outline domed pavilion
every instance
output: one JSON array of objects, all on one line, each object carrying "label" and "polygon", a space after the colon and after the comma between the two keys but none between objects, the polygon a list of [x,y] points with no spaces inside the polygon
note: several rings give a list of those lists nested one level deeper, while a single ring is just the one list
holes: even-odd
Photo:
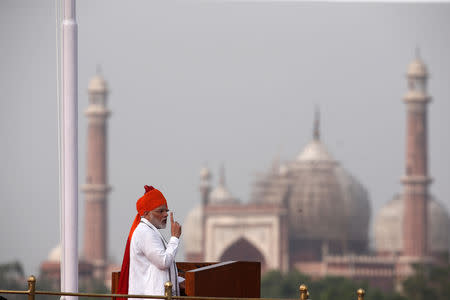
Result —
[{"label": "domed pavilion", "polygon": [[255,260],[261,261],[264,269],[287,269],[289,265],[293,265],[307,261],[321,261],[323,254],[363,254],[368,248],[368,229],[370,218],[370,205],[367,191],[362,184],[335,160],[320,139],[319,120],[316,116],[313,138],[295,159],[284,164],[276,164],[255,181],[250,202],[241,204],[231,193],[225,184],[225,175],[222,167],[218,184],[213,190],[210,183],[211,173],[208,169],[203,168],[201,172],[201,190],[205,195],[205,205],[199,205],[188,214],[184,226],[186,259],[214,261],[230,259]]}]

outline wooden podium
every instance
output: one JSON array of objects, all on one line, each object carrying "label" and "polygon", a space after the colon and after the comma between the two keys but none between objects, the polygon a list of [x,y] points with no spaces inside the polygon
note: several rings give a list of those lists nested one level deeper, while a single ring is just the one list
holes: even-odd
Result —
[{"label": "wooden podium", "polygon": [[[180,276],[185,278],[185,291],[181,291],[182,295],[191,296],[220,297],[231,297],[256,298],[260,298],[260,281],[261,275],[260,262],[229,261],[218,263],[196,263],[178,262],[177,267]],[[117,291],[120,272],[112,272],[112,284],[111,291],[114,295]]]}]

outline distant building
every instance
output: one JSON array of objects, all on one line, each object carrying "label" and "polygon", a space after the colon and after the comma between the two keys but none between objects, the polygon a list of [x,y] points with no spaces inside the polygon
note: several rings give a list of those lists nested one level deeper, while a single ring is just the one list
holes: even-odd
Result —
[{"label": "distant building", "polygon": [[[107,196],[110,190],[107,178],[107,119],[111,113],[106,106],[107,102],[108,89],[106,82],[100,74],[96,74],[91,80],[88,87],[89,105],[85,113],[88,119],[87,147],[86,164],[86,183],[82,186],[82,190],[85,194],[84,233],[83,251],[79,261],[79,268],[80,280],[86,279],[86,281],[93,278],[103,281],[108,285],[110,284],[110,276],[112,267],[115,270],[120,268],[108,261],[107,246],[108,231],[107,220],[108,213]],[[60,276],[60,264],[61,248],[58,244],[50,253],[46,261],[41,264],[41,274],[49,279],[54,280],[59,282]]]},{"label": "distant building", "polygon": [[435,263],[449,253],[449,217],[444,207],[428,195],[428,187],[432,179],[428,178],[427,162],[427,103],[431,100],[426,91],[427,73],[425,64],[418,57],[409,66],[407,75],[408,91],[404,99],[407,109],[406,175],[402,179],[404,192],[382,208],[375,221],[375,255],[369,251],[369,224],[371,212],[368,194],[363,185],[330,155],[320,138],[318,114],[315,122],[313,138],[295,159],[284,164],[275,162],[269,171],[257,178],[250,201],[244,205],[233,197],[225,184],[225,176],[222,168],[217,187],[213,189],[211,183],[211,172],[206,168],[202,168],[200,176],[200,187],[202,203],[190,212],[184,224],[185,260],[192,261],[255,260],[261,262],[263,270],[275,269],[285,271],[294,268],[314,277],[333,275],[367,280],[372,284],[386,290],[392,289],[412,272],[411,262]]},{"label": "distant building", "polygon": [[[427,105],[431,99],[426,90],[428,74],[425,65],[418,56],[409,66],[407,74],[408,90],[404,100],[407,108],[406,145],[406,162],[405,175],[402,179],[403,192],[387,203],[376,216],[374,224],[375,248],[373,254],[369,249],[369,224],[371,213],[369,197],[365,187],[341,165],[328,151],[320,136],[319,115],[316,115],[312,139],[296,158],[286,163],[275,161],[270,169],[258,177],[254,183],[250,201],[244,204],[233,196],[226,184],[224,167],[220,172],[218,185],[213,188],[209,168],[203,168],[200,173],[201,203],[188,214],[183,227],[186,261],[197,261],[256,260],[261,262],[263,271],[276,269],[284,272],[294,268],[316,278],[331,275],[367,280],[372,284],[383,289],[393,289],[406,277],[412,274],[411,263],[439,263],[449,255],[449,216],[443,205],[429,194],[428,189],[431,179],[428,174],[427,159]],[[107,196],[110,189],[107,178],[107,119],[110,113],[106,106],[108,91],[106,83],[98,73],[89,83],[88,129],[86,183],[82,187],[85,197],[84,244],[79,266],[80,279],[97,278],[109,285],[110,271],[120,269],[107,260]],[[41,266],[41,274],[59,281],[61,248],[55,247]]]},{"label": "distant building", "polygon": [[[61,251],[61,247],[62,246],[58,245],[51,250],[46,260],[41,263],[40,270],[40,277],[43,277],[51,283],[55,289],[59,289],[60,285],[60,269]],[[80,260],[78,265],[79,277],[80,282],[86,282],[93,278],[93,265],[84,261]]]}]

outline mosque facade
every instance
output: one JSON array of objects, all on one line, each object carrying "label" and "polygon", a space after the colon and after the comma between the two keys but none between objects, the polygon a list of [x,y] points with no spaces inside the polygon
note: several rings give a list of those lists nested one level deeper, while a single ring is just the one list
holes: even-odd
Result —
[{"label": "mosque facade", "polygon": [[[220,170],[218,184],[213,187],[211,171],[207,168],[201,169],[199,186],[202,203],[190,211],[183,225],[183,235],[186,261],[221,261],[234,260],[261,261],[262,271],[277,270],[284,272],[295,269],[316,278],[332,275],[365,280],[385,290],[393,289],[406,277],[412,274],[411,263],[438,263],[449,256],[449,216],[444,206],[428,192],[432,180],[428,174],[427,107],[432,98],[427,94],[428,71],[422,60],[417,58],[408,66],[407,77],[408,89],[404,99],[406,107],[406,151],[405,174],[401,179],[403,191],[385,204],[375,216],[373,228],[374,249],[369,248],[369,228],[371,208],[367,190],[328,150],[320,134],[319,114],[316,115],[312,138],[296,157],[285,163],[274,163],[271,168],[256,178],[249,201],[244,203],[234,197],[226,183],[224,167]],[[110,190],[107,175],[107,120],[110,114],[107,105],[108,88],[106,82],[99,74],[90,81],[88,89],[89,105],[86,111],[88,127],[86,182],[82,187],[85,197],[83,249],[80,259],[80,279],[97,278],[107,283],[111,270],[117,271],[118,267],[107,260],[107,232],[108,194]],[[57,246],[50,253],[48,259],[41,264],[41,275],[59,280],[61,248]]]},{"label": "mosque facade", "polygon": [[211,183],[212,176],[209,168],[203,168],[200,173],[200,185],[201,203],[188,214],[184,224],[185,257],[187,261],[211,261],[244,260],[260,261],[263,271],[272,270],[288,271],[295,269],[316,278],[332,275],[364,280],[384,290],[391,290],[399,287],[402,280],[413,273],[412,263],[440,263],[449,255],[449,216],[444,206],[429,193],[430,178],[428,172],[427,107],[432,98],[427,94],[428,71],[422,60],[418,57],[409,65],[406,77],[408,89],[404,99],[406,106],[406,139],[405,174],[401,179],[403,191],[384,205],[376,215],[373,228],[375,240],[374,249],[369,249],[369,227],[371,208],[368,193],[364,186],[331,155],[320,136],[319,118],[316,114],[312,139],[296,157],[284,164],[275,163],[270,169],[255,180],[249,201],[245,204],[233,197],[225,182],[225,170],[221,169],[217,186],[213,187]]}]

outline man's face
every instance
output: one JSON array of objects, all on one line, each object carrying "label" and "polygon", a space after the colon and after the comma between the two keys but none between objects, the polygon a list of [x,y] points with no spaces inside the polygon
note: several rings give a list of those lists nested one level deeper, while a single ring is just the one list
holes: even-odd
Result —
[{"label": "man's face", "polygon": [[157,228],[160,229],[164,229],[166,226],[168,214],[169,211],[165,205],[162,205],[149,212],[149,216],[148,220]]}]

